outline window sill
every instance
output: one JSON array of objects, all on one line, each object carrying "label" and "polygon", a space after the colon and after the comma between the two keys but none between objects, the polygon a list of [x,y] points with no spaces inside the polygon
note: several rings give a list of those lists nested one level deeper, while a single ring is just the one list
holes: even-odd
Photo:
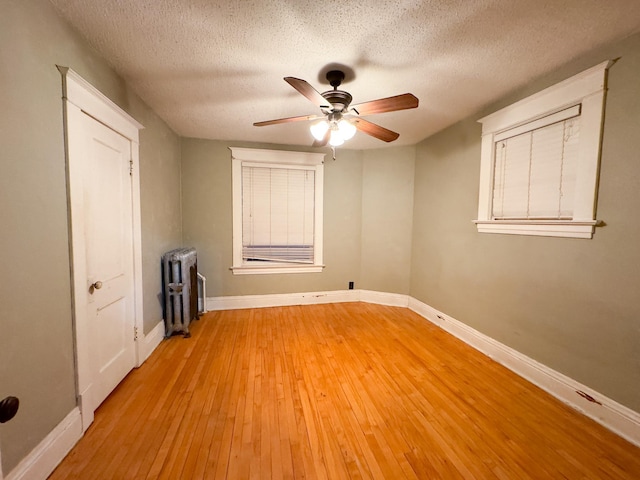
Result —
[{"label": "window sill", "polygon": [[253,266],[244,265],[240,266],[230,267],[234,275],[244,275],[267,274],[283,274],[306,273],[321,273],[325,265],[280,265],[258,266]]},{"label": "window sill", "polygon": [[538,220],[474,220],[479,233],[511,234],[518,235],[547,236],[558,237],[581,238],[591,239],[598,221]]}]

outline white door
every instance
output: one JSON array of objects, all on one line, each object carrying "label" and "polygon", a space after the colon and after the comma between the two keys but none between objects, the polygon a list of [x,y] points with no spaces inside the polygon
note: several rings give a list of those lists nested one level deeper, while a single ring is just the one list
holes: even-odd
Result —
[{"label": "white door", "polygon": [[136,359],[134,327],[135,327],[133,267],[132,185],[130,170],[131,160],[131,141],[83,113],[86,155],[82,171],[84,228],[86,257],[86,291],[88,345],[93,379],[92,403],[94,408],[102,402],[135,365]]},{"label": "white door", "polygon": [[143,328],[140,196],[138,171],[139,161],[139,130],[144,127],[68,67],[58,67],[63,77],[63,100],[67,148],[69,205],[70,209],[74,328],[77,391],[83,431],[93,423],[95,410],[131,369],[138,365],[138,344],[135,333]]}]

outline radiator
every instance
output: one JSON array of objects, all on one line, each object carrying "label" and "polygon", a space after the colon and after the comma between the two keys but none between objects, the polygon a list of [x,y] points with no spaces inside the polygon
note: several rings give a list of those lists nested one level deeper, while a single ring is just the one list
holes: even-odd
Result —
[{"label": "radiator", "polygon": [[165,337],[169,337],[176,333],[182,333],[186,339],[190,336],[189,327],[190,321],[199,318],[198,305],[198,288],[197,257],[195,248],[182,248],[170,251],[164,254],[162,260],[164,304]]}]

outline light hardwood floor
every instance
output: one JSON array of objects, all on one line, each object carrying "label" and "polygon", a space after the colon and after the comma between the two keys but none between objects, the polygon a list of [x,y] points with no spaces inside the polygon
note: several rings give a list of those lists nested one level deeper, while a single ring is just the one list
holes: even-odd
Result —
[{"label": "light hardwood floor", "polygon": [[640,479],[640,450],[563,404],[409,310],[362,303],[337,304],[212,312],[192,324],[192,338],[174,337],[163,342],[144,365],[130,374],[96,412],[95,422],[50,479],[268,479],[272,478],[479,479]]}]

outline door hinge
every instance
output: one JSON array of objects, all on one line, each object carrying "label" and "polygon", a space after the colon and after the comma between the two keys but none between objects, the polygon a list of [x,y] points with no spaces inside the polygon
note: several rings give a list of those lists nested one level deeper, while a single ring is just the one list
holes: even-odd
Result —
[{"label": "door hinge", "polygon": [[138,339],[138,327],[134,327],[134,341],[137,341]]},{"label": "door hinge", "polygon": [[130,176],[134,175],[133,174],[133,160],[131,159],[129,163],[130,163]]}]

